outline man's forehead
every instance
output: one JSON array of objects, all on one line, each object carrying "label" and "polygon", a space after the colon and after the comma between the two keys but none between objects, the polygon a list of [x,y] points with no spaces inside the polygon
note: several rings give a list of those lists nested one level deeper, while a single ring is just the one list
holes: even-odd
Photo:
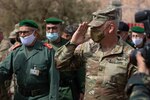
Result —
[{"label": "man's forehead", "polygon": [[32,30],[33,28],[26,26],[23,26],[19,27],[19,30]]},{"label": "man's forehead", "polygon": [[139,35],[143,35],[145,34],[140,34],[136,32],[132,32],[132,35],[136,35],[141,36]]},{"label": "man's forehead", "polygon": [[48,27],[52,27],[56,26],[59,27],[61,25],[57,24],[52,24],[50,23],[45,25]]}]

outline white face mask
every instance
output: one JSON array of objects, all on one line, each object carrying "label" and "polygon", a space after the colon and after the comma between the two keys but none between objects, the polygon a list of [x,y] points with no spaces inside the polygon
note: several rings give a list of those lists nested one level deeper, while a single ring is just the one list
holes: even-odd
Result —
[{"label": "white face mask", "polygon": [[35,39],[34,33],[35,31],[30,35],[25,37],[20,37],[20,39],[22,43],[23,44],[27,46],[31,45]]},{"label": "white face mask", "polygon": [[138,39],[133,38],[132,41],[135,45],[135,46],[140,45],[143,41],[143,39],[141,38],[136,38]]}]

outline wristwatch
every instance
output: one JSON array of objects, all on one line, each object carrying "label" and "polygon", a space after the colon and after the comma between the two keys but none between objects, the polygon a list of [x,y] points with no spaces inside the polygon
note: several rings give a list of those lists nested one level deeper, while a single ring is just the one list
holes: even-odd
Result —
[{"label": "wristwatch", "polygon": [[76,48],[78,45],[69,41],[67,45],[68,46],[72,46]]}]

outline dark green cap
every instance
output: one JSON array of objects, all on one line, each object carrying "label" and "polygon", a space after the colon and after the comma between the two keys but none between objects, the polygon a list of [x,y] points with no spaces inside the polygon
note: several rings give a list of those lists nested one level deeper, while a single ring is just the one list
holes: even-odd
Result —
[{"label": "dark green cap", "polygon": [[49,18],[48,18],[44,21],[48,24],[50,23],[53,24],[59,24],[63,23],[63,20],[53,17]]},{"label": "dark green cap", "polygon": [[32,20],[23,20],[19,22],[19,27],[24,26],[28,26],[33,28],[37,28],[38,30],[38,25],[36,24],[37,23]]},{"label": "dark green cap", "polygon": [[144,31],[144,28],[137,26],[135,26],[131,28],[131,31],[134,32],[141,34],[144,33],[145,29]]}]

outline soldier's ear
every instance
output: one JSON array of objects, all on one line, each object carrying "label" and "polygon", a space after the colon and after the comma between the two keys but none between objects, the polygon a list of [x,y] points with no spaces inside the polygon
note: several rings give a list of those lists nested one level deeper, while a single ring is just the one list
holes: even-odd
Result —
[{"label": "soldier's ear", "polygon": [[36,37],[38,36],[38,32],[36,30],[34,33],[35,38]]},{"label": "soldier's ear", "polygon": [[110,23],[109,29],[109,33],[110,33],[114,32],[115,28],[115,25],[112,23]]}]

